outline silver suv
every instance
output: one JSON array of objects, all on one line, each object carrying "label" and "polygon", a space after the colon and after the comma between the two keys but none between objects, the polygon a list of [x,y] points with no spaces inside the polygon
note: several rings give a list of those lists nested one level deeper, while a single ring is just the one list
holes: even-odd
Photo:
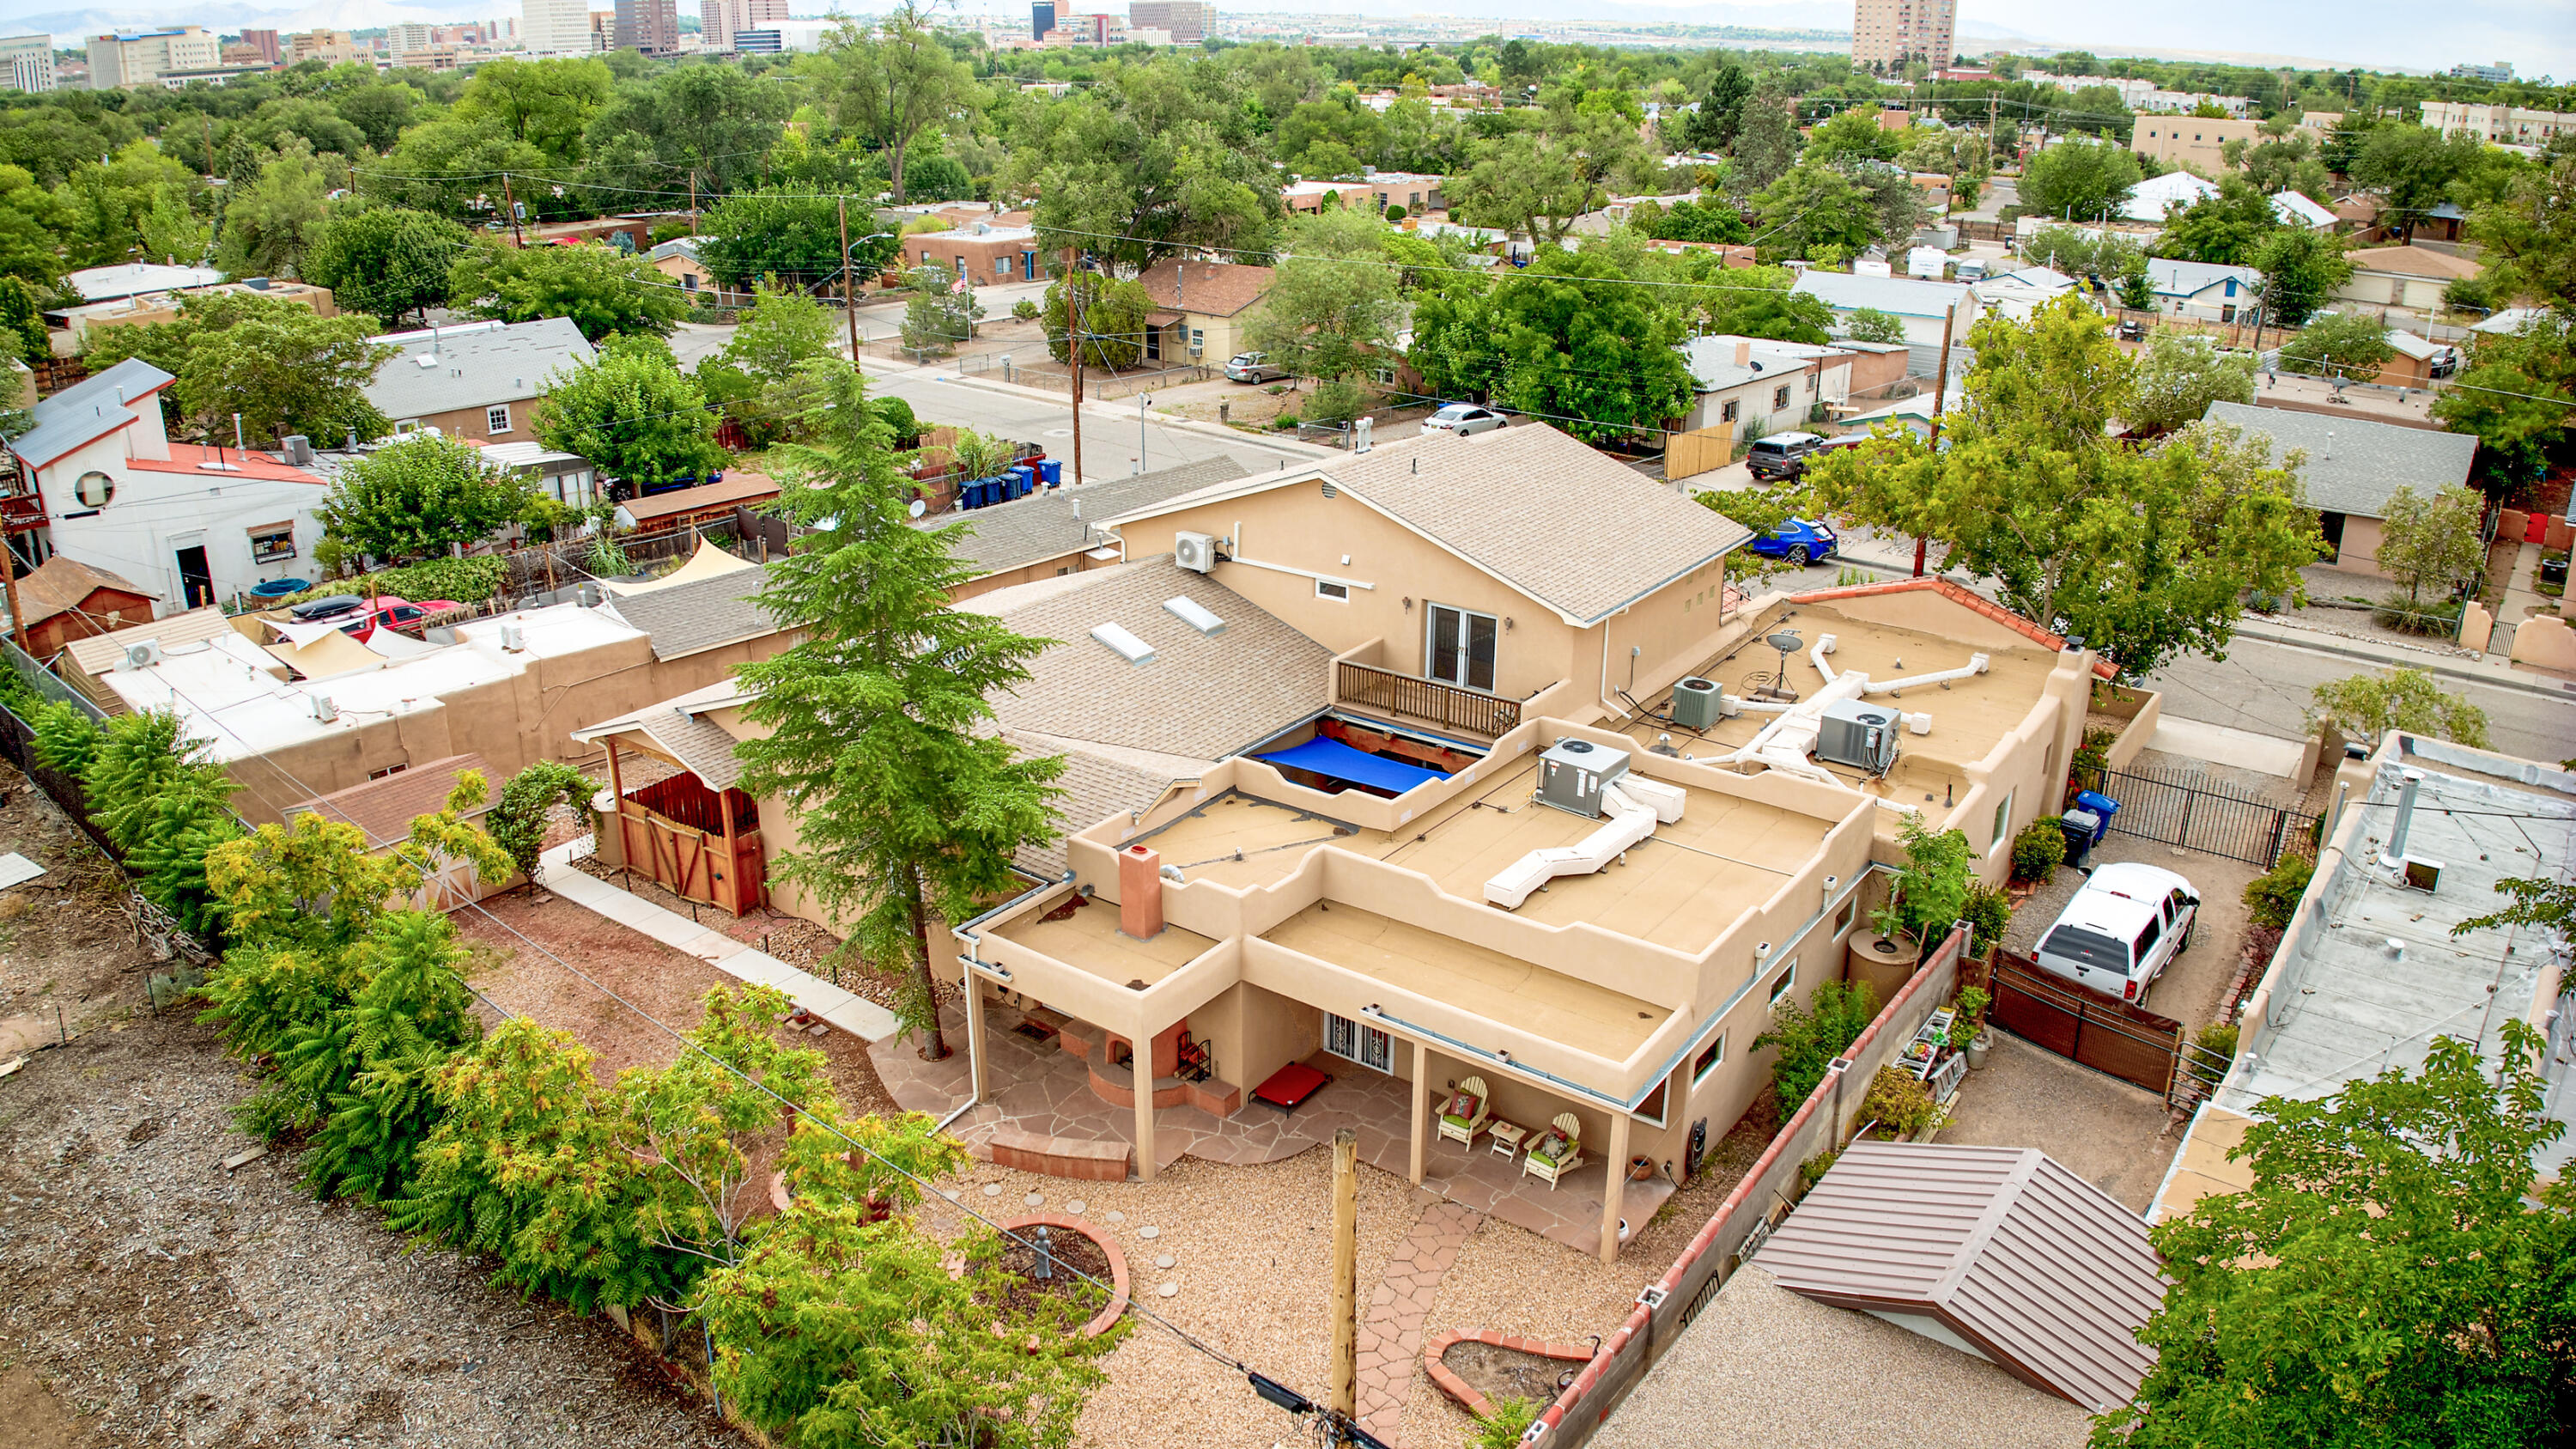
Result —
[{"label": "silver suv", "polygon": [[1267,363],[1265,352],[1252,351],[1237,354],[1224,365],[1223,372],[1227,379],[1242,383],[1257,383],[1284,379],[1289,375],[1285,370]]}]

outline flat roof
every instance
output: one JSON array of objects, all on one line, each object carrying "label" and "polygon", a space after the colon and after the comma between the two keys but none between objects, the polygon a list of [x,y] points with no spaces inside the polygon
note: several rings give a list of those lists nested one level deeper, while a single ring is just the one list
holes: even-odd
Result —
[{"label": "flat roof", "polygon": [[1068,901],[1081,903],[1059,920],[1053,911],[1028,913],[1002,926],[1000,936],[1121,985],[1140,980],[1149,986],[1160,982],[1215,945],[1213,939],[1170,923],[1151,939],[1138,940],[1119,930],[1120,909],[1116,903],[1074,895]]}]

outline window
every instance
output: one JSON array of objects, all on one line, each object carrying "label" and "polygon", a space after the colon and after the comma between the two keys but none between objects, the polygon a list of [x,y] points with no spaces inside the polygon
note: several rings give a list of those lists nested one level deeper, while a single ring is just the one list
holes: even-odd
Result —
[{"label": "window", "polygon": [[249,544],[254,564],[263,564],[296,558],[297,554],[291,522],[256,526],[249,530]]},{"label": "window", "polygon": [[955,257],[956,274],[961,278],[967,277],[969,269],[969,260],[965,255],[961,254]]},{"label": "window", "polygon": [[2158,920],[2151,916],[2135,941],[2133,960],[2143,960],[2162,935],[2162,929]]},{"label": "window", "polygon": [[1392,1038],[1387,1032],[1332,1013],[1324,1013],[1324,1049],[1331,1054],[1381,1072],[1392,1072]]},{"label": "window", "polygon": [[1721,421],[1729,423],[1737,421],[1739,413],[1739,400],[1728,400],[1722,406]]},{"label": "window", "polygon": [[1806,374],[1807,391],[1810,396],[1814,395],[1818,390],[1818,376],[1813,372]]},{"label": "window", "polygon": [[487,433],[496,435],[510,432],[512,427],[510,410],[506,404],[487,407]]},{"label": "window", "polygon": [[1007,279],[1012,275],[1012,260],[1007,256],[997,256],[994,260],[994,273],[997,278]]},{"label": "window", "polygon": [[2007,844],[2014,794],[2008,790],[1994,812],[1989,854]]},{"label": "window", "polygon": [[100,509],[111,501],[115,490],[114,480],[105,472],[92,471],[81,474],[74,487],[79,501],[85,508]]},{"label": "window", "polygon": [[1692,1080],[1695,1085],[1703,1079],[1717,1066],[1724,1063],[1726,1051],[1726,1035],[1720,1032],[1697,1056],[1694,1063]]},{"label": "window", "polygon": [[1318,579],[1315,584],[1315,593],[1318,598],[1347,602],[1350,596],[1349,585],[1328,580]]},{"label": "window", "polygon": [[685,273],[682,278],[684,291],[695,293],[699,288],[699,276],[694,273]]},{"label": "window", "polygon": [[1392,387],[1396,385],[1397,379],[1396,369],[1391,366],[1380,366],[1372,369],[1370,374],[1373,382],[1382,387]]},{"label": "window", "polygon": [[372,781],[383,779],[404,772],[408,769],[407,763],[399,763],[383,769],[370,771],[368,778]]},{"label": "window", "polygon": [[1784,384],[1775,388],[1772,407],[1776,410],[1789,406],[1791,388]]},{"label": "window", "polygon": [[1426,677],[1477,690],[1490,691],[1495,687],[1495,665],[1499,623],[1494,617],[1433,603],[1426,608]]},{"label": "window", "polygon": [[1794,984],[1797,972],[1797,961],[1793,958],[1773,981],[1768,992],[1768,1002],[1775,1006]]},{"label": "window", "polygon": [[1193,328],[1189,330],[1189,346],[1191,351],[1195,353],[1203,352],[1205,347],[1205,329]]},{"label": "window", "polygon": [[1838,936],[1849,928],[1853,921],[1856,911],[1856,903],[1847,899],[1835,916],[1832,930]]}]

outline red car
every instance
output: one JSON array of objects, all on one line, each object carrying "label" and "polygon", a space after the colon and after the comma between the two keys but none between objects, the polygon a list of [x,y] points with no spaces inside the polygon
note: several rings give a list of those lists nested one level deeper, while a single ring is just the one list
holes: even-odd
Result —
[{"label": "red car", "polygon": [[416,628],[426,617],[463,607],[454,601],[434,600],[415,603],[396,596],[377,595],[371,608],[367,599],[352,594],[325,598],[297,606],[293,612],[300,622],[331,622],[363,643],[381,626],[401,631]]}]

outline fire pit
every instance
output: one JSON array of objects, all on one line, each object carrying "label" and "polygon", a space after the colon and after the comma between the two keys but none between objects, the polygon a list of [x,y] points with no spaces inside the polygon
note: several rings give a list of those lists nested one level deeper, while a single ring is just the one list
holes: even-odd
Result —
[{"label": "fire pit", "polygon": [[[1013,1302],[1033,1303],[1053,1295],[1086,1302],[1094,1291],[1080,1274],[1112,1284],[1110,1301],[1079,1331],[1085,1339],[1107,1333],[1124,1312],[1130,1300],[1130,1278],[1122,1252],[1106,1234],[1080,1219],[1054,1214],[1035,1214],[1003,1221],[1002,1230],[1024,1241],[1005,1243],[1000,1265],[1004,1272],[1024,1281],[1013,1289]],[[1046,1228],[1045,1248],[1050,1276],[1039,1279],[1039,1228]]]}]

